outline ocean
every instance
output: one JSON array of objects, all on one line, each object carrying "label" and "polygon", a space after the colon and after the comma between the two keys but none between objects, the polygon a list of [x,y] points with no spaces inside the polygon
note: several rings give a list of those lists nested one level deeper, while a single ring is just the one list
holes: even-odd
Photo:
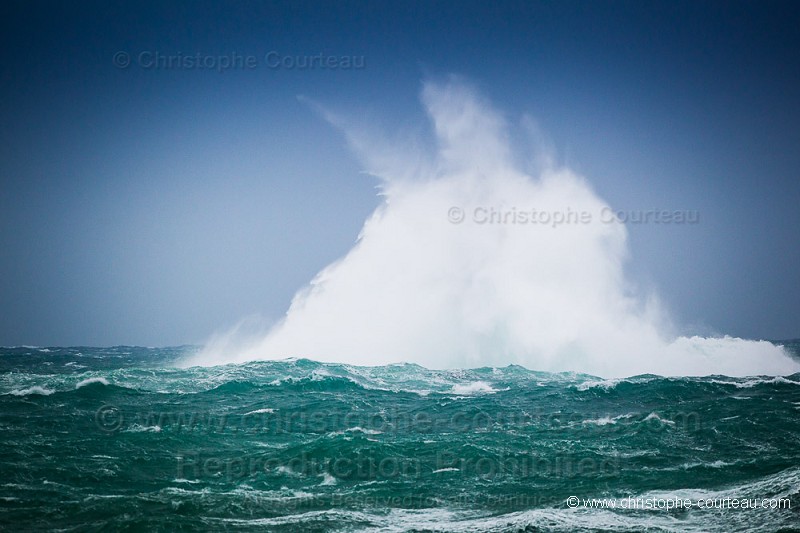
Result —
[{"label": "ocean", "polygon": [[[366,367],[298,359],[186,368],[180,364],[198,348],[52,348],[16,347],[0,349],[0,530],[17,531],[438,531],[546,532],[599,531],[800,531],[800,374],[781,377],[664,377],[645,375],[610,380],[576,373],[545,373],[517,366],[434,371],[414,364]],[[797,356],[800,342],[783,343]]]}]

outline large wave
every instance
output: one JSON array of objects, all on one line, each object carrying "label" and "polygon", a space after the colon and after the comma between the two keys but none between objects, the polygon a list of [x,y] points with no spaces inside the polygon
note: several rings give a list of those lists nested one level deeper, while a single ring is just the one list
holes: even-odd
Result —
[{"label": "large wave", "polygon": [[436,141],[434,149],[400,150],[326,112],[326,116],[343,129],[368,171],[381,179],[382,203],[365,223],[356,244],[343,258],[322,270],[292,301],[285,318],[261,337],[244,339],[232,334],[217,335],[192,362],[202,364],[297,357],[365,365],[411,362],[434,368],[498,366],[514,363],[542,371],[576,371],[610,377],[651,373],[663,375],[725,375],[790,374],[800,369],[781,347],[766,342],[730,338],[672,337],[668,319],[655,298],[638,295],[623,274],[627,253],[627,230],[583,177],[542,157],[536,175],[524,171],[512,147],[507,121],[469,85],[455,77],[440,83],[425,83],[421,97],[433,126]]}]

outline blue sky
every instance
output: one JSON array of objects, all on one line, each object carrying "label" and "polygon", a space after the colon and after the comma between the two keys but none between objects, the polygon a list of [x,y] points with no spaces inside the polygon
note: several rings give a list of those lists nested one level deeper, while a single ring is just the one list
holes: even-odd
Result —
[{"label": "blue sky", "polygon": [[[152,2],[10,2],[0,7],[2,94],[0,101],[0,288],[2,345],[169,345],[201,342],[213,332],[253,313],[277,321],[295,293],[323,267],[350,250],[366,217],[379,203],[375,179],[365,174],[341,135],[298,95],[387,132],[424,132],[428,126],[418,99],[423,79],[456,73],[468,78],[515,124],[525,115],[533,117],[560,160],[585,176],[616,210],[668,209],[698,211],[701,222],[693,225],[630,224],[630,278],[645,290],[657,289],[683,332],[722,333],[752,338],[789,339],[800,335],[800,211],[800,32],[800,4],[789,2],[266,2],[260,3]],[[153,56],[255,57],[254,69],[151,68],[146,61]],[[269,68],[264,57],[272,52],[281,58],[318,55],[360,59],[364,68]],[[119,69],[120,51],[131,61]]]}]

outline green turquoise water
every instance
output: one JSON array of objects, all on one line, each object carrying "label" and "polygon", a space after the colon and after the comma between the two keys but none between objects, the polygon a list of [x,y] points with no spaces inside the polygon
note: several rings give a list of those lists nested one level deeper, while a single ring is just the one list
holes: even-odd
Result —
[{"label": "green turquoise water", "polygon": [[[611,381],[584,375],[540,373],[516,366],[435,372],[415,365],[363,367],[298,360],[178,369],[177,364],[192,348],[22,348],[0,348],[0,529],[27,531],[172,531],[177,530],[286,531],[799,531],[800,523],[800,376],[737,378],[665,378],[647,375]],[[748,499],[778,501],[781,508],[591,508],[584,498],[631,498],[654,501]]]}]

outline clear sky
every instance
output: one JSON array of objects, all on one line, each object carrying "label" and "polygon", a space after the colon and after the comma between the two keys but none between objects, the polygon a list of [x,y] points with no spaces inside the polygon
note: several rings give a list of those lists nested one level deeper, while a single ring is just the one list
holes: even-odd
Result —
[{"label": "clear sky", "polygon": [[[699,212],[698,224],[629,224],[630,276],[641,288],[657,290],[683,332],[722,333],[751,338],[786,339],[800,335],[800,2],[381,2],[78,2],[4,2],[0,9],[2,93],[0,111],[0,345],[170,345],[203,342],[211,333],[253,313],[277,321],[295,293],[323,267],[350,250],[366,217],[379,204],[375,179],[362,173],[341,132],[327,123],[307,100],[390,132],[424,131],[428,127],[418,99],[423,79],[454,73],[467,77],[514,123],[531,115],[561,161],[582,174],[614,209],[632,211],[656,208]],[[351,68],[291,65],[321,53],[325,61],[352,61]]]}]

